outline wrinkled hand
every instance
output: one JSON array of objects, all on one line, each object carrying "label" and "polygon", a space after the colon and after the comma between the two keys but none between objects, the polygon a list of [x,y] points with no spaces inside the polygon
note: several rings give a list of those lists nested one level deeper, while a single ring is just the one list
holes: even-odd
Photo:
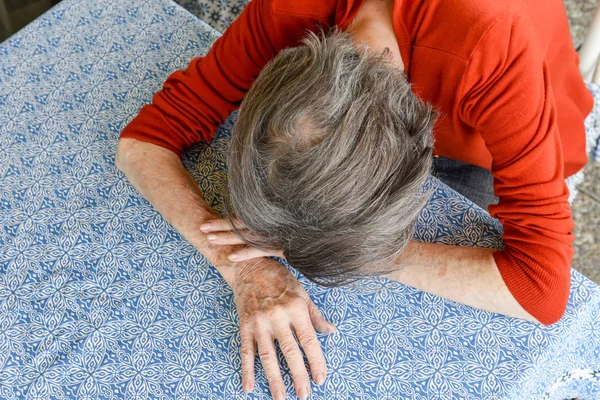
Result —
[{"label": "wrinkled hand", "polygon": [[310,383],[301,352],[296,340],[300,343],[308,359],[311,374],[315,382],[320,385],[326,380],[326,363],[315,330],[325,333],[335,332],[335,326],[326,320],[312,301],[301,283],[282,264],[267,258],[263,258],[239,264],[234,288],[234,297],[240,321],[242,380],[243,389],[247,393],[253,390],[254,382],[254,361],[256,347],[264,369],[274,400],[285,399],[286,393],[278,362],[274,340],[277,340],[291,372],[296,393],[302,400],[310,394]]},{"label": "wrinkled hand", "polygon": [[[230,260],[238,262],[249,260],[255,258],[274,256],[284,258],[283,250],[269,252],[247,246],[235,233],[227,219],[216,219],[204,222],[200,228],[202,232],[208,233],[207,238],[211,244],[219,245],[245,245],[232,252],[228,256]],[[235,225],[242,231],[247,229],[239,220],[234,219]]]}]

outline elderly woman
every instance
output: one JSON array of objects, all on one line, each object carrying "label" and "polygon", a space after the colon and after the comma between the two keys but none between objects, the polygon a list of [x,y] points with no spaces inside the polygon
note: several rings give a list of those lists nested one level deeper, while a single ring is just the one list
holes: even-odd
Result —
[{"label": "elderly woman", "polygon": [[[305,398],[310,392],[309,379],[296,338],[307,354],[312,378],[320,385],[326,377],[326,365],[314,331],[331,332],[336,328],[323,318],[299,282],[282,266],[264,255],[280,254],[309,279],[331,286],[378,273],[470,306],[550,325],[562,317],[569,293],[573,225],[564,178],[577,172],[586,163],[583,121],[593,104],[580,75],[561,0],[508,1],[296,0],[253,0],[204,57],[194,58],[187,69],[173,73],[153,99],[121,133],[116,164],[158,211],[218,269],[232,288],[240,319],[243,390],[253,390],[255,349],[261,358],[274,398],[286,397],[273,339],[277,339],[288,362],[298,397]],[[451,247],[410,242],[415,219],[428,197],[421,187],[432,166],[441,179],[498,217],[504,227],[504,250]],[[232,136],[229,161],[229,193],[240,225],[236,232],[203,201],[202,193],[180,161],[181,153],[196,141],[210,141],[216,129],[237,106],[241,108]]]}]

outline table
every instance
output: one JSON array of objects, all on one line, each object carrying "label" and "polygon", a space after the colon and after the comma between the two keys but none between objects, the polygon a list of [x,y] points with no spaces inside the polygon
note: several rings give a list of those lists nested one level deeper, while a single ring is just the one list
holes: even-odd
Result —
[{"label": "table", "polygon": [[[159,88],[170,72],[186,67],[191,58],[205,53],[219,34],[170,0],[65,0],[0,46],[0,399],[160,398],[245,399],[241,386],[238,321],[230,289],[215,269],[152,208],[113,165],[119,133]],[[311,399],[530,399],[594,398],[600,396],[600,383],[594,371],[600,371],[600,287],[573,271],[572,290],[566,315],[558,324],[546,327],[467,307],[383,278],[366,281],[359,287],[326,289],[298,276],[323,314],[338,326],[338,333],[320,336],[330,372],[325,386],[313,386]],[[429,180],[436,193],[419,218],[417,236],[421,240],[473,246],[500,247],[501,226],[486,213],[434,179]],[[193,174],[211,204],[218,208],[226,184],[224,157],[235,114],[221,128],[212,144],[198,144],[184,155],[184,164]],[[257,383],[251,399],[269,399],[264,372],[257,362]],[[287,366],[284,376],[290,398],[294,398]]]}]

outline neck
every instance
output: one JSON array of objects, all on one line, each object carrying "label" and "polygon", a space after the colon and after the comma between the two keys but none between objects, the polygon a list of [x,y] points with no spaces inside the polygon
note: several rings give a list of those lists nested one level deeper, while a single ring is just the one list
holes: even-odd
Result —
[{"label": "neck", "polygon": [[351,22],[346,31],[352,36],[354,43],[358,46],[367,46],[367,51],[372,52],[374,54],[381,53],[388,49],[392,63],[402,70],[404,70],[404,65],[394,30],[392,20],[394,0],[365,0],[353,21]]}]

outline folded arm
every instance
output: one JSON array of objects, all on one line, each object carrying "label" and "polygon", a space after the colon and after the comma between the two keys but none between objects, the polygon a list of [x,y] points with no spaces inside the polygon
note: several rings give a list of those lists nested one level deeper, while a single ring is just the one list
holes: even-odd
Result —
[{"label": "folded arm", "polygon": [[[384,276],[427,292],[476,308],[534,322],[539,322],[518,303],[507,287],[498,270],[493,255],[495,249],[459,247],[440,244],[411,241],[400,255],[393,261],[397,270]],[[207,222],[200,228],[208,234],[208,238],[211,243],[224,246],[241,245],[231,253],[228,258],[242,261],[274,255],[263,250],[243,246],[244,242],[232,232],[227,220],[221,219]],[[276,256],[283,257],[281,252]],[[384,269],[388,269],[387,264]]]},{"label": "folded arm", "polygon": [[557,112],[543,49],[537,48],[531,28],[520,15],[499,16],[473,51],[458,94],[461,119],[483,137],[493,158],[494,191],[500,202],[489,207],[490,214],[503,224],[505,249],[501,250],[468,248],[431,244],[412,243],[399,262],[404,266],[391,277],[415,287],[470,306],[548,325],[557,322],[564,314],[570,291],[570,262],[573,255],[573,224],[568,198],[569,193],[564,180],[562,145],[557,123]]},{"label": "folded arm", "polygon": [[163,147],[170,150],[179,156],[194,143],[199,141],[210,142],[214,136],[214,132],[239,105],[264,65],[276,55],[274,27],[275,23],[272,13],[272,0],[256,0],[248,4],[240,15],[214,44],[206,55],[194,58],[189,64],[187,68],[173,72],[165,81],[161,90],[153,96],[152,103],[144,106],[136,117],[125,128],[119,138],[137,139]]},{"label": "folded arm", "polygon": [[422,243],[411,241],[402,254],[395,261],[400,269],[385,276],[424,291],[467,305],[484,310],[534,322],[539,322],[518,303],[507,287],[498,270],[492,254],[497,250],[491,249],[447,246],[442,244]]},{"label": "folded arm", "polygon": [[[499,197],[499,204],[489,206],[490,214],[500,220],[504,229],[503,240],[506,248],[493,253],[494,260],[507,287],[521,306],[543,324],[556,323],[564,314],[570,291],[570,264],[573,254],[573,220],[568,199],[569,193],[564,178],[564,164],[561,140],[557,123],[557,111],[551,85],[550,74],[543,49],[539,49],[529,23],[517,14],[500,17],[482,39],[471,58],[467,72],[463,79],[460,97],[463,122],[471,126],[481,134],[493,158],[494,193]],[[501,51],[486,51],[492,46]]]},{"label": "folded arm", "polygon": [[332,332],[336,328],[325,320],[302,286],[284,266],[271,259],[252,260],[235,263],[228,259],[227,255],[239,246],[216,246],[208,241],[205,233],[201,232],[200,227],[204,222],[219,217],[204,201],[199,187],[174,152],[153,144],[124,137],[119,142],[116,158],[117,166],[148,201],[215,267],[233,290],[240,323],[243,388],[247,393],[254,387],[254,359],[257,351],[263,363],[274,398],[281,398],[285,390],[276,355],[273,340],[278,339],[291,371],[297,394],[304,399],[310,392],[309,379],[297,341],[301,344],[309,360],[311,374],[318,384],[322,384],[326,375],[326,365],[315,331]]},{"label": "folded arm", "polygon": [[235,245],[224,248],[212,245],[199,229],[201,224],[218,216],[203,199],[200,189],[190,174],[184,167],[179,157],[173,152],[162,147],[134,139],[124,138],[119,141],[116,159],[116,165],[140,192],[179,232],[215,266],[229,285],[235,289],[235,271],[234,263],[227,258],[228,252],[235,250]]}]

